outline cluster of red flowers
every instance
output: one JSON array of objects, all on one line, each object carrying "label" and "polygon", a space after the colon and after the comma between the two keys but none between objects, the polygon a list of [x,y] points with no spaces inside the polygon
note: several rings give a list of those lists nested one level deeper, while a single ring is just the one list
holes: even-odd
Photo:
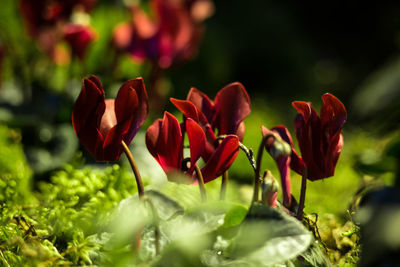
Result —
[{"label": "cluster of red flowers", "polygon": [[[212,101],[203,93],[194,88],[191,89],[186,100],[171,99],[171,102],[183,113],[185,122],[184,127],[180,127],[177,119],[170,114],[166,112],[163,119],[156,120],[151,127],[147,130],[146,139],[146,143],[150,152],[157,160],[162,167],[167,173],[173,170],[186,170],[183,157],[183,138],[185,131],[188,136],[190,151],[190,166],[187,173],[191,174],[198,159],[203,158],[206,163],[201,171],[205,182],[211,181],[221,175],[231,166],[239,151],[239,140],[243,139],[244,127],[243,120],[251,111],[250,100],[244,87],[239,83],[232,83],[220,90],[216,96],[215,101]],[[219,135],[226,135],[220,143],[214,133],[216,129]]]},{"label": "cluster of red flowers", "polygon": [[[165,111],[164,117],[155,121],[147,130],[146,137],[147,148],[169,177],[170,173],[178,171],[187,174],[189,183],[193,183],[196,177],[194,171],[199,159],[203,159],[205,163],[201,170],[205,182],[213,180],[228,170],[238,154],[240,143],[243,139],[245,129],[243,120],[249,115],[251,110],[250,99],[243,85],[237,82],[228,85],[219,91],[213,101],[205,94],[194,88],[190,90],[186,100],[171,99],[172,103],[184,114],[182,124],[171,114]],[[307,174],[307,178],[312,181],[332,176],[343,145],[342,128],[347,116],[345,106],[335,97],[328,93],[322,96],[323,105],[319,117],[310,102],[296,101],[291,104],[298,112],[295,122],[296,134],[302,157],[295,151],[290,133],[285,126],[277,126],[269,130],[262,126],[263,142],[266,149],[275,160],[280,170],[284,205],[289,208],[291,204],[290,179],[290,169],[300,174]],[[105,100],[101,82],[94,76],[84,80],[82,90],[74,106],[72,117],[74,130],[83,144],[97,161],[117,161],[122,153],[122,141],[129,144],[148,115],[148,99],[143,80],[139,78],[127,82],[122,85],[115,100]],[[190,154],[189,158],[184,158],[184,137],[187,133]],[[276,198],[276,192],[270,195]],[[275,201],[267,201],[273,205]]]},{"label": "cluster of red flowers", "polygon": [[66,42],[69,45],[71,54],[82,60],[85,56],[88,47],[94,40],[96,35],[94,30],[87,22],[88,14],[94,7],[96,0],[19,0],[19,7],[29,35],[36,41],[39,49],[45,51],[57,64],[67,64],[70,59],[69,52],[62,47],[62,42]]},{"label": "cluster of red flowers", "polygon": [[180,62],[189,58],[195,54],[203,32],[203,26],[201,23],[204,19],[211,15],[213,11],[213,4],[211,0],[149,0],[150,13],[149,15],[138,5],[131,6],[132,18],[131,22],[122,23],[117,26],[114,31],[113,41],[116,48],[120,51],[129,53],[135,59],[139,61],[150,60],[162,68],[168,68],[174,63]]}]

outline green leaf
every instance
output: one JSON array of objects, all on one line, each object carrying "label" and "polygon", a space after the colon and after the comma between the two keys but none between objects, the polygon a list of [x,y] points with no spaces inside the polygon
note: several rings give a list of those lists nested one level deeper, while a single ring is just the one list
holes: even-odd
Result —
[{"label": "green leaf", "polygon": [[181,216],[184,212],[184,209],[179,203],[162,193],[155,190],[149,190],[145,192],[146,196],[149,197],[157,212],[159,218],[163,220],[168,220],[172,217],[181,214]]},{"label": "green leaf", "polygon": [[233,264],[237,260],[254,263],[257,266],[268,266],[284,262],[294,258],[306,250],[310,245],[313,238],[304,226],[295,219],[284,213],[276,209],[259,204],[255,204],[251,208],[245,220],[241,226],[240,230],[231,247],[227,252],[227,257],[233,260]]}]

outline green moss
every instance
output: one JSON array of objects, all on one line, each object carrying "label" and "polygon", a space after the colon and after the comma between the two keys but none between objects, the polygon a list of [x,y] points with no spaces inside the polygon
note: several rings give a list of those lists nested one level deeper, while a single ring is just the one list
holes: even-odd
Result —
[{"label": "green moss", "polygon": [[15,202],[22,203],[28,200],[30,195],[30,186],[32,173],[27,163],[20,140],[21,138],[19,132],[2,125],[0,125],[0,203],[15,201]]}]

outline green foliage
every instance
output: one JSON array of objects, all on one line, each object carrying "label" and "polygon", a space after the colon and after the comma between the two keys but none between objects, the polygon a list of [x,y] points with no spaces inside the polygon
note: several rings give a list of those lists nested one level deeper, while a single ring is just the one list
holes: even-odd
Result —
[{"label": "green foliage", "polygon": [[30,192],[31,171],[26,161],[20,140],[21,136],[17,131],[8,128],[8,127],[0,125],[0,203],[15,201],[16,202],[22,203],[29,198]]},{"label": "green foliage", "polygon": [[93,264],[100,261],[103,244],[108,239],[108,235],[103,229],[111,219],[111,210],[123,199],[135,193],[135,187],[133,177],[128,173],[120,169],[118,164],[104,169],[78,169],[68,166],[54,175],[51,183],[39,183],[40,194],[37,194],[37,204],[23,206],[12,203],[3,205],[1,220],[2,224],[0,244],[3,255],[3,261],[12,266],[30,262],[55,265],[76,264]]}]

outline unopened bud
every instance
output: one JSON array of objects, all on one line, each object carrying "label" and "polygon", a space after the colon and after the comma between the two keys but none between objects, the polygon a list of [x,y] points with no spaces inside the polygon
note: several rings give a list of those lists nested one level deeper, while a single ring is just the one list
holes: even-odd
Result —
[{"label": "unopened bud", "polygon": [[275,139],[274,141],[271,145],[269,149],[269,152],[271,156],[275,159],[276,159],[281,156],[290,156],[291,152],[291,146],[285,141],[281,138],[279,134],[275,133],[274,134]]},{"label": "unopened bud", "polygon": [[264,204],[268,206],[275,207],[276,207],[277,203],[277,196],[279,188],[279,183],[269,170],[265,170],[262,180],[261,186],[262,190],[262,199]]}]

